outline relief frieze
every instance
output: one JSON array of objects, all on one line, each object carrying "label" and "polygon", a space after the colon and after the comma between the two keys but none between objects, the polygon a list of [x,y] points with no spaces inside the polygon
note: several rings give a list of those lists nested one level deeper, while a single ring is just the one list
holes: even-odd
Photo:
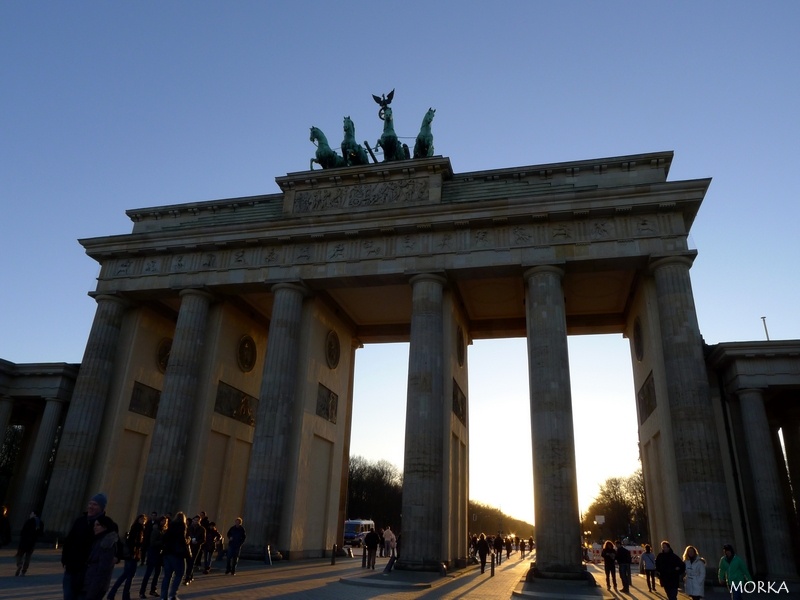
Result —
[{"label": "relief frieze", "polygon": [[217,260],[216,254],[212,253],[205,253],[201,262],[201,266],[205,268],[215,268]]},{"label": "relief frieze", "polygon": [[518,226],[512,227],[512,238],[515,245],[525,245],[531,243],[533,240],[533,235],[531,231],[527,228]]},{"label": "relief frieze", "polygon": [[153,259],[146,259],[144,267],[144,273],[149,275],[161,273],[161,260],[155,258]]},{"label": "relief frieze", "polygon": [[248,261],[246,253],[244,249],[240,249],[232,252],[230,260],[232,266],[237,267],[244,267],[248,265]]},{"label": "relief frieze", "polygon": [[293,213],[305,213],[336,209],[341,209],[366,206],[375,206],[419,202],[429,200],[429,182],[427,178],[389,181],[379,183],[310,190],[304,190],[296,192],[293,207]]},{"label": "relief frieze", "polygon": [[552,239],[557,240],[569,240],[573,238],[573,230],[571,226],[565,225],[556,225],[551,228],[551,235]]},{"label": "relief frieze", "polygon": [[636,225],[636,231],[637,235],[652,235],[657,233],[658,231],[657,223],[652,219],[644,217],[637,220]]},{"label": "relief frieze", "polygon": [[[302,266],[326,261],[365,260],[383,259],[394,256],[403,257],[441,253],[465,252],[498,249],[529,249],[538,253],[546,248],[565,244],[582,245],[612,241],[629,241],[638,238],[650,238],[667,235],[672,229],[671,222],[656,215],[618,215],[614,217],[553,222],[497,224],[479,228],[457,227],[451,230],[436,231],[418,226],[415,233],[389,231],[382,235],[368,237],[350,236],[346,238],[305,241],[293,244],[290,238],[275,239],[279,244],[214,251],[203,250],[140,257],[123,257],[112,259],[103,265],[103,279],[125,279],[207,271],[218,271],[272,267]],[[417,180],[386,183],[409,185]]]}]

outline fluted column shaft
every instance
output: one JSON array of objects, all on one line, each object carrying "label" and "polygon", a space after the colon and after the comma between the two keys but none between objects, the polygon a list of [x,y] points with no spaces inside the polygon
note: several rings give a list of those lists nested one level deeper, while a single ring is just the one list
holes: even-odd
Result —
[{"label": "fluted column shaft", "polygon": [[433,568],[442,561],[443,491],[444,454],[443,361],[444,346],[443,331],[443,291],[446,280],[438,275],[417,275],[411,279],[412,291],[412,309],[410,334],[402,505],[403,546],[398,568],[416,569]]},{"label": "fluted column shaft", "polygon": [[[248,546],[260,554],[264,553],[267,544],[288,544],[291,527],[283,518],[285,490],[291,467],[290,463],[293,414],[296,403],[297,374],[303,302],[307,290],[296,284],[285,283],[273,286],[274,299],[269,331],[253,444],[251,451],[245,498],[245,514],[248,520]],[[289,550],[288,546],[280,549]]]},{"label": "fluted column shaft", "polygon": [[537,568],[544,572],[580,573],[582,567],[580,551],[580,527],[568,348],[567,341],[565,302],[561,283],[564,271],[554,266],[533,267],[525,273],[527,287],[526,308],[532,438],[535,517],[537,540]]},{"label": "fluted column shaft", "polygon": [[97,308],[64,425],[43,511],[47,516],[47,531],[66,533],[70,528],[75,517],[83,507],[91,494],[87,489],[112,379],[114,365],[124,313],[129,303],[115,296],[101,295],[96,298]]},{"label": "fluted column shaft", "polygon": [[22,475],[23,481],[17,501],[19,509],[15,513],[15,527],[21,527],[31,510],[35,510],[41,515],[41,504],[43,499],[44,483],[57,429],[61,418],[63,403],[55,398],[47,398],[46,403],[33,446],[25,471]]},{"label": "fluted column shaft", "polygon": [[792,554],[785,550],[792,547],[789,522],[775,458],[773,440],[761,391],[757,389],[738,390],[742,420],[746,424],[745,443],[752,476],[752,483],[755,493],[757,517],[763,540],[767,541],[760,550],[764,555],[764,564],[768,566],[770,576],[780,579],[797,577]]},{"label": "fluted column shaft", "polygon": [[[722,464],[721,451],[715,423],[701,337],[697,320],[689,272],[692,262],[688,257],[668,257],[655,262],[651,267],[655,282],[669,412],[672,426],[672,450],[674,454],[685,537],[684,541],[700,548],[719,548],[720,540],[733,540],[732,520]],[[679,532],[667,532],[674,538],[680,538]]]},{"label": "fluted column shaft", "polygon": [[186,445],[197,395],[200,372],[206,350],[205,346],[209,310],[213,297],[202,290],[188,289],[181,292],[181,304],[157,413],[139,505],[143,513],[155,510],[161,514],[190,508],[178,505],[181,487],[185,470]]}]

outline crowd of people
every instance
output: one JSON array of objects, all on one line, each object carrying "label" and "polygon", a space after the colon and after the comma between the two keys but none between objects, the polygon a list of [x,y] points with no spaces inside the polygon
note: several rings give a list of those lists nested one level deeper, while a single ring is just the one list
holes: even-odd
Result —
[{"label": "crowd of people", "polygon": [[374,569],[377,555],[393,559],[397,558],[399,549],[399,536],[393,532],[389,524],[377,532],[372,527],[363,540],[367,556],[366,568]]},{"label": "crowd of people", "polygon": [[[240,553],[247,536],[242,519],[237,518],[224,537],[204,511],[187,520],[185,513],[139,515],[124,535],[117,524],[106,515],[107,497],[99,492],[88,501],[86,512],[75,521],[62,546],[63,584],[64,600],[114,600],[120,588],[122,600],[129,600],[138,566],[146,567],[139,587],[139,598],[158,597],[164,600],[175,600],[181,584],[188,585],[193,581],[195,571],[210,574],[215,552],[217,561],[226,555],[226,574],[235,575]],[[648,543],[640,557],[640,570],[645,576],[648,591],[655,592],[657,578],[668,600],[677,600],[679,586],[683,581],[684,593],[693,600],[704,598],[706,562],[694,545],[688,545],[680,558],[665,539],[657,556]],[[507,559],[517,550],[521,559],[535,548],[533,537],[526,539],[516,536],[487,536],[482,533],[469,535],[470,554],[484,573],[488,558],[501,560],[504,551]],[[601,550],[607,589],[617,590],[617,571],[622,593],[630,593],[632,555],[622,542],[607,540]],[[732,600],[741,600],[742,584],[753,581],[746,564],[730,544],[725,544],[717,570],[719,582],[728,586]],[[16,577],[27,574],[36,543],[45,527],[37,511],[31,511],[20,532],[16,561]],[[399,536],[388,525],[376,532],[373,527],[364,540],[367,553],[367,568],[375,569],[376,555],[396,558],[399,552]],[[7,506],[0,508],[0,548],[12,542]],[[122,572],[111,585],[114,566],[120,562],[124,563]]]},{"label": "crowd of people", "polygon": [[[192,584],[196,570],[208,575],[211,571],[215,552],[217,561],[226,555],[226,574],[235,575],[241,550],[246,538],[246,532],[241,518],[237,518],[224,537],[204,511],[188,520],[184,512],[160,515],[153,511],[150,515],[140,514],[124,534],[106,513],[107,497],[99,492],[88,501],[86,512],[76,520],[63,542],[61,560],[64,570],[62,583],[64,600],[114,600],[120,591],[122,600],[130,600],[132,587],[139,566],[145,567],[138,591],[139,598],[155,597],[165,600],[176,600],[179,586]],[[113,569],[122,561],[123,571],[112,584]],[[22,567],[23,575],[30,558],[29,554]]]},{"label": "crowd of people", "polygon": [[487,561],[489,557],[501,561],[504,551],[507,559],[515,552],[520,552],[520,558],[524,558],[526,551],[530,552],[536,547],[532,536],[527,539],[514,535],[504,536],[499,534],[494,536],[487,536],[483,533],[478,534],[470,534],[469,547],[470,558],[480,563],[481,569],[481,573],[484,573]]},{"label": "crowd of people", "polygon": [[[684,593],[693,600],[701,600],[704,596],[705,582],[707,569],[706,560],[700,556],[698,549],[693,544],[686,547],[682,556],[678,556],[673,550],[668,540],[661,542],[661,551],[656,555],[649,544],[645,545],[644,552],[640,557],[640,570],[645,576],[648,591],[655,592],[657,578],[668,600],[677,600],[679,587],[682,581]],[[619,539],[615,542],[608,540],[603,544],[601,555],[603,563],[607,590],[617,590],[617,567],[622,593],[630,593],[632,555]],[[753,580],[743,559],[737,555],[731,545],[725,545],[717,568],[719,582],[726,585],[730,592],[733,600],[742,599],[741,584]]]}]

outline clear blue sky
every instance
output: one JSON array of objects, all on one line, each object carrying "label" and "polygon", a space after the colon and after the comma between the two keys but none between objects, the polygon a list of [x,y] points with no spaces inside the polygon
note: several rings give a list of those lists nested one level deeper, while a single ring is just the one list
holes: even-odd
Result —
[{"label": "clear blue sky", "polygon": [[[374,142],[382,130],[371,95],[396,90],[393,108],[399,135],[415,136],[427,107],[437,108],[433,125],[436,153],[449,157],[456,172],[667,150],[676,151],[670,179],[714,178],[691,238],[700,255],[691,271],[700,325],[707,342],[765,339],[761,317],[766,315],[771,339],[800,338],[798,139],[800,135],[800,2],[399,2],[52,2],[4,0],[0,6],[0,357],[16,362],[80,362],[96,306],[88,296],[99,269],[75,240],[131,231],[125,209],[278,192],[274,177],[306,169],[315,149],[308,139],[309,126],[317,125],[338,143],[343,115],[353,117],[358,139]],[[471,495],[522,518],[533,519],[525,341],[480,342],[470,347]],[[570,339],[582,510],[607,476],[627,475],[636,468],[637,442],[628,341],[614,336]],[[385,458],[402,467],[406,346],[367,347],[358,353],[353,451],[374,459]],[[487,462],[500,432],[505,438],[500,460]]]}]

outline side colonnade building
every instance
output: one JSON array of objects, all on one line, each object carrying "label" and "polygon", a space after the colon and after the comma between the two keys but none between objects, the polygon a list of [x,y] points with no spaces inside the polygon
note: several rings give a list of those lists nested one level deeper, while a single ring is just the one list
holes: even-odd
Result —
[{"label": "side colonnade building", "polygon": [[527,337],[538,570],[541,575],[580,575],[582,562],[567,335],[614,333],[629,338],[652,541],[668,537],[676,548],[692,543],[710,557],[729,541],[757,555],[756,569],[776,576],[795,577],[796,486],[792,489],[776,431],[782,430],[790,473],[800,477],[799,342],[783,342],[779,375],[769,345],[759,344],[754,362],[740,345],[721,345],[706,351],[697,320],[689,272],[696,255],[687,238],[711,180],[667,181],[673,153],[656,153],[455,174],[444,156],[291,174],[277,178],[281,193],[130,210],[132,233],[80,240],[87,253],[101,264],[94,296],[97,311],[63,425],[42,505],[48,531],[63,534],[93,491],[107,491],[115,519],[127,524],[141,511],[205,510],[223,524],[243,515],[251,554],[263,556],[268,545],[292,558],[323,556],[342,540],[351,433],[354,369],[358,348],[368,343],[409,341],[408,385],[400,569],[431,569],[464,563],[467,558],[469,445],[468,345],[477,338]]}]

